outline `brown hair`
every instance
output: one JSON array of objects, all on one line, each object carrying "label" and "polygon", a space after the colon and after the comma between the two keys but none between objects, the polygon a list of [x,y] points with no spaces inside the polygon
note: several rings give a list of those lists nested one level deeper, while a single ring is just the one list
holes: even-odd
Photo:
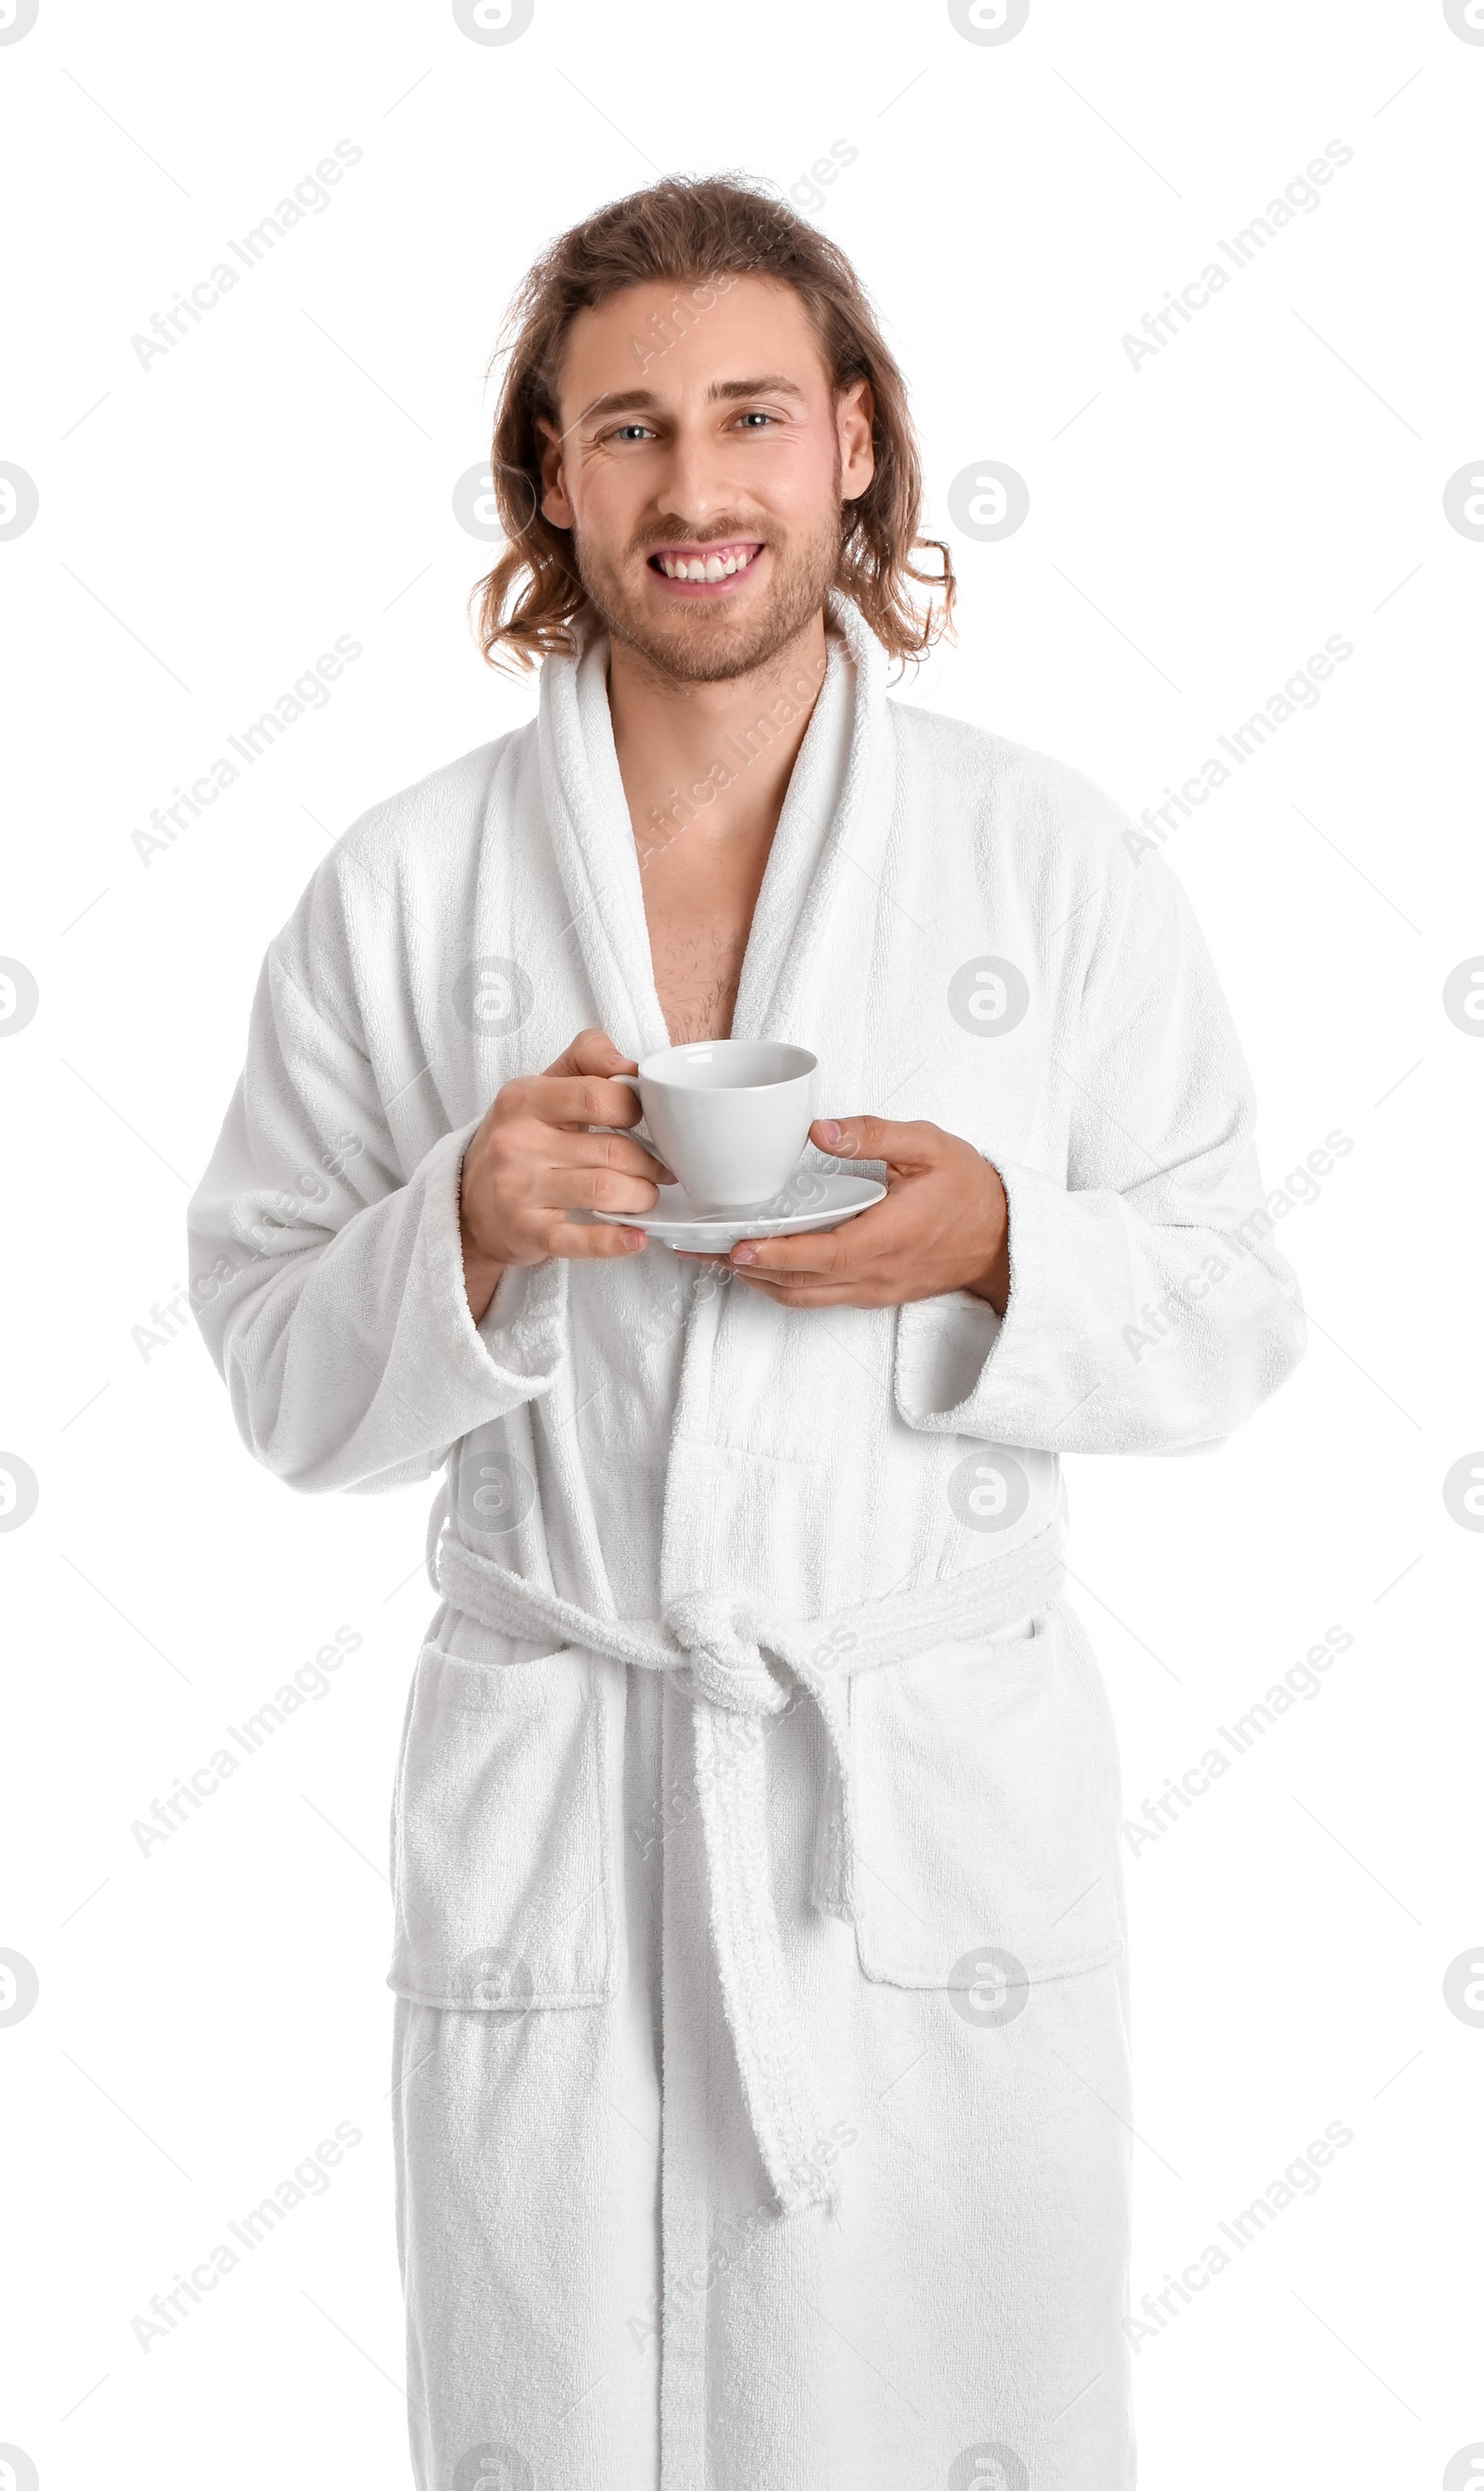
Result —
[{"label": "brown hair", "polygon": [[[656,280],[691,285],[692,301],[677,300],[669,318],[677,331],[740,276],[756,275],[792,285],[808,312],[836,395],[863,377],[872,389],[875,474],[864,494],[846,506],[835,588],[854,601],[880,641],[901,663],[917,662],[950,625],[956,585],[948,547],[917,534],[922,489],[920,462],[901,372],[882,336],[869,300],[844,252],[751,178],[672,177],[609,204],[552,242],[532,267],[513,301],[498,354],[508,354],[494,424],[491,468],[495,503],[508,542],[490,572],[477,584],[480,645],[487,662],[528,670],[538,659],[574,645],[567,627],[588,602],[571,558],[570,538],[541,513],[540,420],[558,425],[556,384],[571,319],[626,287]],[[942,557],[937,571],[918,570],[911,558],[920,547]],[[924,611],[914,599],[909,582],[930,590]]]}]

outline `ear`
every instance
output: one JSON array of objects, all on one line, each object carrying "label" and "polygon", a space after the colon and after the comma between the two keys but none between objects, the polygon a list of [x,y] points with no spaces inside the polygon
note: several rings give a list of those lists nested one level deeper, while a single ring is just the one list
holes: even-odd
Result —
[{"label": "ear", "polygon": [[561,529],[570,530],[573,524],[573,513],[565,489],[562,441],[547,419],[538,419],[538,430],[540,437],[540,471],[542,485],[541,512],[550,523]]},{"label": "ear", "polygon": [[838,397],[835,410],[841,467],[840,493],[844,501],[854,501],[866,491],[876,472],[872,440],[875,398],[869,381],[862,377],[849,386]]}]

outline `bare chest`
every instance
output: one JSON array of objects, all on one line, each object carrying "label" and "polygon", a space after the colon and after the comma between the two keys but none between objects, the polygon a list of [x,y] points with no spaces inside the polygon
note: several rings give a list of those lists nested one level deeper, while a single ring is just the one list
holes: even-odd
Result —
[{"label": "bare chest", "polygon": [[764,858],[737,859],[730,868],[704,873],[664,870],[662,861],[655,860],[643,874],[645,904],[655,986],[672,1044],[729,1036]]}]

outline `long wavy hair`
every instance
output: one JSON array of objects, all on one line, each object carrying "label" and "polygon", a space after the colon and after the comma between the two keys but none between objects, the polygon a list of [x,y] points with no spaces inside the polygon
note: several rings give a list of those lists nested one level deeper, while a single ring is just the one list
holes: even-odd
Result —
[{"label": "long wavy hair", "polygon": [[[922,488],[920,461],[903,376],[881,333],[869,299],[845,254],[760,183],[746,177],[670,178],[609,204],[552,242],[532,267],[513,301],[491,366],[506,358],[494,424],[491,464],[493,496],[507,544],[469,601],[478,600],[478,638],[486,662],[519,671],[575,643],[568,627],[589,603],[572,559],[570,536],[541,513],[540,422],[559,427],[556,383],[573,316],[627,287],[656,281],[703,292],[718,280],[757,275],[793,286],[805,307],[837,396],[861,377],[871,384],[875,472],[865,493],[844,507],[835,589],[854,601],[880,641],[904,666],[919,661],[943,631],[950,632],[956,583],[947,545],[918,534]],[[920,551],[939,555],[937,569],[920,570],[913,559]],[[681,301],[674,325],[688,315]]]}]

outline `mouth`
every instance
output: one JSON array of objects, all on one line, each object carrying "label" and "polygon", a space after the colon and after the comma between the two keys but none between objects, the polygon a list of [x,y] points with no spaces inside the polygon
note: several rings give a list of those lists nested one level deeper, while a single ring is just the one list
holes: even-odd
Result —
[{"label": "mouth", "polygon": [[742,583],[749,579],[766,548],[760,541],[733,540],[709,543],[677,543],[653,550],[647,560],[652,574],[663,582],[666,593],[681,597],[712,599],[735,595]]}]

